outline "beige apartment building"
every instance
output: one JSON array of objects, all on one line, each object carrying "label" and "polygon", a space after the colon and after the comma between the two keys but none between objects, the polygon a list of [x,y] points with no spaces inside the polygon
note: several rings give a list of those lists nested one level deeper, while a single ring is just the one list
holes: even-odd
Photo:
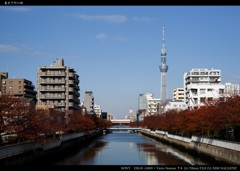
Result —
[{"label": "beige apartment building", "polygon": [[86,107],[88,115],[89,114],[95,114],[94,109],[94,99],[93,92],[91,91],[85,91],[85,95],[84,106]]},{"label": "beige apartment building", "polygon": [[23,101],[28,103],[33,107],[35,108],[36,102],[37,101],[36,97],[37,91],[36,92],[35,87],[32,83],[32,81],[26,79],[20,78],[8,78],[8,72],[0,72],[0,95],[4,94],[13,96],[14,97],[19,98]]},{"label": "beige apartment building", "polygon": [[18,78],[8,78],[8,73],[6,72],[0,72],[1,78],[1,83],[0,90],[2,94],[6,94],[11,95],[15,97],[22,98],[36,98],[37,91],[35,91],[35,87],[32,83],[32,82],[26,79]]},{"label": "beige apartment building", "polygon": [[175,88],[173,91],[173,100],[176,101],[180,101],[178,100],[183,101],[184,101],[184,88]]},{"label": "beige apartment building", "polygon": [[37,108],[54,108],[64,112],[74,110],[80,110],[80,95],[79,90],[80,92],[79,81],[79,76],[74,69],[67,66],[64,66],[64,60],[62,59],[56,59],[55,64],[54,64],[50,66],[42,66],[38,68],[38,78],[37,83],[38,81],[37,96]]}]

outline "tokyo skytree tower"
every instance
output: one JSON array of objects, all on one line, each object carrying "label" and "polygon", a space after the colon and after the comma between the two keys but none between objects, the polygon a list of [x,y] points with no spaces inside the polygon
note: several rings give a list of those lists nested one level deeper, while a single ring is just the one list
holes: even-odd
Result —
[{"label": "tokyo skytree tower", "polygon": [[161,74],[161,83],[160,96],[162,103],[165,103],[167,98],[167,75],[168,67],[166,63],[166,55],[167,55],[164,45],[165,42],[164,37],[164,27],[162,27],[162,42],[161,59],[161,65],[159,67]]}]

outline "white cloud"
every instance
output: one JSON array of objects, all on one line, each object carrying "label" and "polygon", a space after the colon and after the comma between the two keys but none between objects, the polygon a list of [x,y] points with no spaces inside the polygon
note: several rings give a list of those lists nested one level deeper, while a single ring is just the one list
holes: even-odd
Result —
[{"label": "white cloud", "polygon": [[20,54],[18,55],[22,54],[37,55],[46,55],[45,53],[41,52],[26,46],[27,45],[22,45],[16,46],[5,44],[0,44],[0,52],[11,53]]},{"label": "white cloud", "polygon": [[149,17],[134,17],[132,18],[134,21],[138,21],[149,22],[153,20],[155,20]]},{"label": "white cloud", "polygon": [[115,36],[115,40],[119,41],[120,42],[125,42],[129,40],[128,38],[120,35],[119,36]]},{"label": "white cloud", "polygon": [[24,7],[1,7],[0,9],[3,9],[11,11],[21,12],[25,12],[30,11],[30,8]]},{"label": "white cloud", "polygon": [[81,19],[83,20],[94,21],[105,21],[115,23],[122,23],[126,21],[127,20],[127,16],[123,15],[93,15],[77,14],[71,14],[71,15]]},{"label": "white cloud", "polygon": [[14,53],[22,51],[21,50],[21,48],[14,46],[2,44],[0,44],[0,52],[14,52]]},{"label": "white cloud", "polygon": [[106,35],[103,33],[99,33],[101,34],[96,35],[96,39],[101,40],[99,41],[104,41],[106,39]]}]

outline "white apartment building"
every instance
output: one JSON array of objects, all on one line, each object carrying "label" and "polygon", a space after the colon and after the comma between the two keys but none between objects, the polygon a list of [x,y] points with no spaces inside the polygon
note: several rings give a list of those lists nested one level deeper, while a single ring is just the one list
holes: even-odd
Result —
[{"label": "white apartment building", "polygon": [[192,69],[191,71],[184,73],[184,86],[185,96],[184,98],[187,105],[189,109],[197,108],[198,107],[205,104],[203,103],[206,101],[210,101],[218,98],[222,96],[223,96],[225,87],[226,86],[221,84],[221,71],[218,69],[213,69],[209,70],[204,68],[203,69],[199,68],[201,69]]},{"label": "white apartment building", "polygon": [[178,100],[184,101],[184,88],[175,88],[173,91],[173,100],[176,101],[180,101]]},{"label": "white apartment building", "polygon": [[101,117],[102,110],[100,105],[98,105],[94,104],[94,113],[95,113],[97,117]]},{"label": "white apartment building", "polygon": [[225,94],[232,95],[239,95],[240,91],[240,87],[239,84],[225,83]]},{"label": "white apartment building", "polygon": [[170,101],[166,104],[164,109],[164,113],[168,111],[168,110],[172,110],[173,109],[178,111],[183,110],[189,109],[188,108],[188,107],[184,101],[182,100],[177,100],[173,101]]},{"label": "white apartment building", "polygon": [[151,93],[147,92],[146,94],[140,94],[138,100],[138,107],[139,105],[138,111],[142,112],[140,113],[139,113],[141,117],[142,118],[149,115],[154,115],[158,114],[158,107],[161,102],[161,100],[153,97],[155,96]]},{"label": "white apartment building", "polygon": [[146,114],[147,112],[147,115],[157,115],[158,113],[158,108],[161,102],[162,101],[158,98],[151,98],[153,99],[148,99],[147,103],[148,107]]},{"label": "white apartment building", "polygon": [[129,109],[128,115],[124,117],[126,118],[124,119],[130,119],[131,123],[132,122],[136,121],[136,115],[132,109]]}]

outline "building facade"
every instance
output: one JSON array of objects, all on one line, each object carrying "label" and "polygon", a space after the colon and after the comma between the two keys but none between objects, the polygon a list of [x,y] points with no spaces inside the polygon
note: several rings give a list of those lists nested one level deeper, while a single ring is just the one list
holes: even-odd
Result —
[{"label": "building facade", "polygon": [[31,83],[33,82],[26,79],[14,78],[3,78],[1,82],[1,90],[2,94],[5,94],[13,96],[19,98],[36,98],[37,91],[35,90],[35,86]]},{"label": "building facade", "polygon": [[91,91],[85,91],[85,95],[84,106],[86,107],[88,115],[89,114],[94,114],[94,99],[93,92]]},{"label": "building facade", "polygon": [[101,117],[102,110],[100,105],[98,105],[94,104],[94,113],[95,113],[97,117]]},{"label": "building facade", "polygon": [[148,92],[149,93],[144,94],[140,94],[138,98],[138,113],[140,116],[142,120],[145,116],[151,115],[155,115],[158,114],[158,109],[159,105],[161,102],[162,101],[158,98],[154,98],[154,95],[153,94]]},{"label": "building facade", "polygon": [[37,83],[38,81],[37,96],[37,107],[40,108],[47,108],[51,107],[64,112],[74,110],[80,110],[80,95],[79,90],[80,92],[79,81],[79,76],[74,69],[67,66],[64,66],[64,60],[62,59],[56,59],[55,64],[54,64],[50,66],[42,66],[38,68],[38,72],[37,74],[38,78]]},{"label": "building facade", "polygon": [[225,83],[225,94],[232,95],[239,95],[240,93],[240,88],[239,84]]},{"label": "building facade", "polygon": [[184,73],[184,86],[185,96],[184,98],[187,105],[189,109],[192,109],[197,108],[205,104],[204,103],[204,102],[209,101],[220,98],[224,95],[224,92],[225,86],[221,84],[221,71],[218,69],[210,69],[212,70],[204,69],[192,69],[191,71]]},{"label": "building facade", "polygon": [[169,101],[166,105],[164,109],[164,113],[170,110],[175,110],[180,111],[187,110],[188,108],[188,107],[184,101],[182,100],[175,100],[173,101]]},{"label": "building facade", "polygon": [[184,88],[175,88],[173,91],[173,100],[176,101],[184,101]]}]

